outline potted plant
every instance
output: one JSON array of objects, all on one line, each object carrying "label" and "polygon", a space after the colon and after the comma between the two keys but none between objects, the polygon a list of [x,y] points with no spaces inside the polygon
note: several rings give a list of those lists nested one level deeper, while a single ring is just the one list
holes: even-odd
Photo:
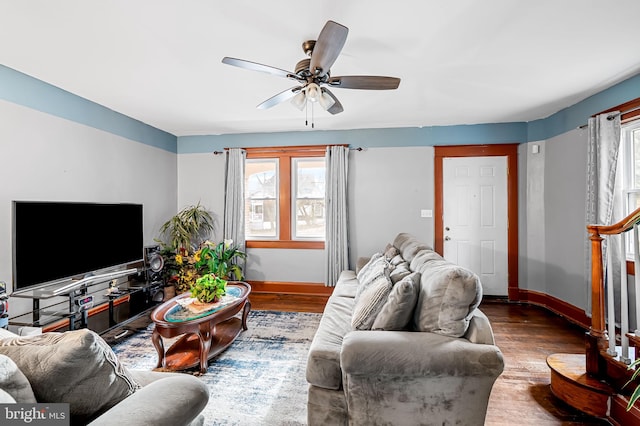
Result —
[{"label": "potted plant", "polygon": [[198,204],[186,207],[162,225],[160,229],[160,234],[165,237],[165,241],[160,241],[166,246],[178,252],[188,251],[193,251],[199,246],[202,241],[206,241],[215,230],[214,221],[212,215],[198,201]]},{"label": "potted plant", "polygon": [[240,280],[244,279],[242,267],[236,263],[236,258],[246,258],[246,253],[240,250],[238,246],[233,246],[233,240],[226,239],[216,245],[208,241],[203,244],[197,255],[196,267],[209,273],[212,273],[219,277],[226,279],[236,280]]},{"label": "potted plant", "polygon": [[[640,365],[640,358],[638,358],[629,365],[628,368],[630,370],[636,368],[632,376],[629,380],[623,387],[627,386],[635,380],[640,374],[640,368],[638,368]],[[625,411],[630,411],[633,406],[640,397],[640,386],[637,386],[630,397],[628,404]]]},{"label": "potted plant", "polygon": [[206,241],[215,229],[213,215],[199,203],[184,208],[161,226],[160,231],[163,240],[155,240],[161,244],[161,254],[165,263],[164,272],[165,281],[174,286],[177,293],[187,292],[200,274],[196,263],[200,260],[197,248],[201,245],[201,241]]},{"label": "potted plant", "polygon": [[218,302],[222,296],[226,295],[226,287],[227,281],[212,273],[207,273],[196,279],[195,283],[191,287],[191,296],[197,299],[201,304],[206,304]]}]

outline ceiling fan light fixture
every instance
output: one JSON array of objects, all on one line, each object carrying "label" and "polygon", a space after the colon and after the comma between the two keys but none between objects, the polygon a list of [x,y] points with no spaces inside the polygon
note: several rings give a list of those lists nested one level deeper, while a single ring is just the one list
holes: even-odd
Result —
[{"label": "ceiling fan light fixture", "polygon": [[326,110],[330,109],[335,103],[335,102],[334,98],[329,95],[326,91],[322,90],[319,98],[319,102],[323,109]]},{"label": "ceiling fan light fixture", "polygon": [[300,90],[291,100],[291,103],[297,108],[302,111],[305,107],[306,103],[306,96],[304,91]]},{"label": "ceiling fan light fixture", "polygon": [[315,83],[311,83],[307,85],[306,90],[306,95],[307,99],[311,102],[317,102],[319,99],[321,95],[320,87]]}]

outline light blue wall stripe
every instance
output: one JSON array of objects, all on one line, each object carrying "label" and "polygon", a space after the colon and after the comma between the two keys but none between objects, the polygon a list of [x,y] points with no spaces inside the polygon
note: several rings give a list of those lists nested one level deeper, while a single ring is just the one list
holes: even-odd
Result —
[{"label": "light blue wall stripe", "polygon": [[567,132],[587,123],[589,117],[602,111],[624,103],[636,98],[640,97],[640,74],[639,74],[600,92],[595,94],[577,103],[554,114],[547,118],[533,121],[528,123],[528,132],[527,141],[533,141],[544,140]]},{"label": "light blue wall stripe", "polygon": [[502,124],[489,124],[446,126],[438,126],[418,128],[397,128],[326,131],[247,134],[199,136],[186,136],[178,138],[178,154],[206,152],[236,147],[279,146],[298,145],[331,144],[348,144],[352,147],[385,147],[484,144],[511,143],[521,143],[525,141],[527,132],[526,123],[506,123]]},{"label": "light blue wall stripe", "polygon": [[544,140],[575,129],[586,123],[591,115],[640,96],[640,74],[630,78],[548,117],[527,123],[522,122],[404,128],[369,129],[334,131],[311,131],[191,136],[177,137],[73,94],[7,67],[0,65],[0,98],[163,149],[181,154],[209,152],[229,147],[247,147],[289,145],[348,144],[353,147],[381,147],[516,143]]},{"label": "light blue wall stripe", "polygon": [[177,152],[177,140],[176,136],[158,129],[81,97],[0,64],[0,98],[18,104],[63,118],[152,146],[160,148],[173,153]]}]

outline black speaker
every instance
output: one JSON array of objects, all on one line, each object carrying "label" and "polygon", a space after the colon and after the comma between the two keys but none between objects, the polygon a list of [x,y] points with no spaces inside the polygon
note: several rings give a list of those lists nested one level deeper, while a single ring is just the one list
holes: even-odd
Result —
[{"label": "black speaker", "polygon": [[162,273],[164,266],[164,260],[160,253],[160,245],[153,245],[144,247],[144,261],[147,283],[150,285],[156,285],[163,282]]}]

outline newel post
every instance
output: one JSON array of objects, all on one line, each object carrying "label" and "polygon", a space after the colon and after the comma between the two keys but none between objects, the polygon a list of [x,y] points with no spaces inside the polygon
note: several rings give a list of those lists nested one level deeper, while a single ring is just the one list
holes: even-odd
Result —
[{"label": "newel post", "polygon": [[605,322],[604,270],[603,272],[602,245],[603,238],[600,235],[597,226],[592,225],[588,225],[587,228],[589,232],[591,244],[591,292],[592,296],[591,305],[591,326],[589,331],[586,336],[586,372],[592,375],[598,376],[599,368],[598,369],[600,347],[606,341]]}]

